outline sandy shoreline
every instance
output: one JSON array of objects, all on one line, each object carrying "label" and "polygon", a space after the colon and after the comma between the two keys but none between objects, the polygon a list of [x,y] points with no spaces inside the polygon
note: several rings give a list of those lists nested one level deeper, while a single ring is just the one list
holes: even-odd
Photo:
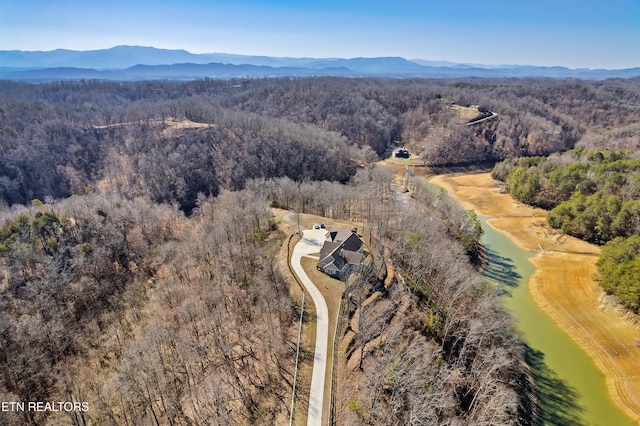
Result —
[{"label": "sandy shoreline", "polygon": [[536,271],[530,280],[529,287],[534,300],[592,359],[605,376],[608,389],[613,401],[636,422],[640,422],[640,349],[636,344],[640,339],[640,331],[628,323],[615,312],[601,310],[599,301],[603,292],[593,278],[600,249],[599,247],[565,235],[549,228],[546,224],[546,211],[520,204],[502,192],[488,173],[467,175],[443,175],[434,177],[431,182],[444,188],[468,209],[474,209],[478,214],[492,218],[488,222],[493,228],[505,234],[520,247],[538,252],[531,260],[534,264]]}]

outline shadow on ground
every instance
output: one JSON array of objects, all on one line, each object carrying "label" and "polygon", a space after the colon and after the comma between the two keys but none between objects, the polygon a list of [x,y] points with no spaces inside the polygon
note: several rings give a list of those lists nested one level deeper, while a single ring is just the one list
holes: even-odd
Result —
[{"label": "shadow on ground", "polygon": [[488,246],[486,249],[486,255],[488,259],[488,264],[482,275],[487,278],[495,282],[502,284],[502,293],[506,295],[511,295],[508,288],[514,288],[518,286],[522,277],[516,270],[516,266],[511,258],[501,256],[495,251]]},{"label": "shadow on ground", "polygon": [[525,359],[531,370],[536,383],[537,397],[537,416],[532,423],[542,425],[565,426],[581,426],[585,425],[581,418],[582,413],[584,409],[577,404],[577,394],[575,390],[559,378],[556,373],[547,366],[542,352],[532,348],[527,345],[525,348]]}]

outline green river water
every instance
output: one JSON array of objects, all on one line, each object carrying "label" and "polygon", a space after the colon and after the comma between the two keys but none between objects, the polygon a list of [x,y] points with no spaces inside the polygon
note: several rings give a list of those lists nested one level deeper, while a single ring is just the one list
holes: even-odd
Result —
[{"label": "green river water", "polygon": [[527,361],[534,372],[540,395],[540,411],[541,423],[546,425],[571,426],[578,425],[623,426],[636,424],[626,414],[616,407],[609,395],[606,387],[605,378],[585,352],[566,334],[534,302],[527,286],[529,278],[534,272],[534,265],[528,260],[534,253],[519,248],[506,236],[487,225],[487,217],[480,217],[484,231],[482,239],[488,250],[490,264],[484,274],[488,278],[499,283],[504,292],[504,299],[507,306],[513,313],[527,346]]}]

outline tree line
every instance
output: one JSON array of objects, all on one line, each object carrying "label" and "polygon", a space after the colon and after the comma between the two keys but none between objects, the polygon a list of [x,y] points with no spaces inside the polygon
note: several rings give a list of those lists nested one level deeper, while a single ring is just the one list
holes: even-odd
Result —
[{"label": "tree line", "polygon": [[505,161],[496,165],[492,173],[494,178],[504,181],[510,194],[519,201],[549,209],[547,218],[550,225],[578,238],[604,246],[598,265],[598,280],[607,293],[614,294],[623,305],[637,313],[640,305],[640,294],[637,287],[640,277],[636,266],[638,258],[635,241],[640,233],[640,158],[629,151],[602,151],[579,148],[560,154],[555,154],[548,157],[531,157]]}]

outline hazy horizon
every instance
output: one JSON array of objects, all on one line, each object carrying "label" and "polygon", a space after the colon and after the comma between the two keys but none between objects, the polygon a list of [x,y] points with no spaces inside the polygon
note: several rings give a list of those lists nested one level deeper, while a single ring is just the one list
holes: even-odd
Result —
[{"label": "hazy horizon", "polygon": [[629,0],[556,2],[548,0],[527,3],[500,1],[481,3],[464,0],[450,4],[401,0],[392,3],[372,0],[365,2],[358,0],[347,3],[331,0],[311,5],[286,0],[264,1],[243,0],[236,2],[193,0],[175,2],[142,0],[133,2],[121,0],[96,4],[74,0],[63,0],[54,3],[41,0],[7,0],[0,5],[0,50],[47,51],[58,49],[85,50],[107,49],[119,45],[151,46],[163,49],[182,49],[194,53],[219,53],[279,57],[343,58],[397,56],[405,58],[472,64],[562,66],[570,68],[621,69],[640,66],[640,44],[632,42],[640,39],[640,2]]}]

